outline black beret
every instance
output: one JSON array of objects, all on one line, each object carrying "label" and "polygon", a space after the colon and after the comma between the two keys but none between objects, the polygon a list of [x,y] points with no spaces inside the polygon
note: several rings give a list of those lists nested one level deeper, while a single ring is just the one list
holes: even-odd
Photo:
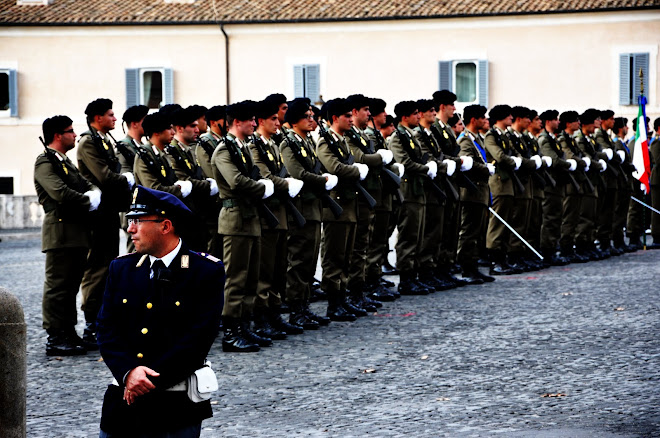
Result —
[{"label": "black beret", "polygon": [[474,104],[476,105],[470,105],[465,107],[464,112],[464,119],[467,124],[469,124],[473,118],[476,119],[484,118],[487,111],[487,109],[485,106]]},{"label": "black beret", "polygon": [[529,112],[529,116],[530,120],[534,120],[537,116],[538,118],[538,112],[536,110],[530,109]]},{"label": "black beret", "polygon": [[489,111],[489,115],[492,120],[497,121],[504,120],[510,115],[512,115],[512,108],[508,105],[496,105]]},{"label": "black beret", "polygon": [[514,120],[518,118],[530,118],[531,120],[530,113],[530,109],[526,107],[520,106],[514,106],[511,110],[511,116],[512,114]]},{"label": "black beret", "polygon": [[173,113],[177,111],[182,109],[182,106],[178,104],[169,104],[165,105],[159,109],[159,112],[171,119]]},{"label": "black beret", "polygon": [[554,110],[547,110],[543,112],[542,112],[539,117],[544,122],[551,120],[553,120],[558,119],[559,113],[558,111]]},{"label": "black beret", "polygon": [[371,111],[372,115],[376,115],[380,114],[384,112],[386,107],[386,103],[383,99],[377,98],[371,98],[369,101],[370,113]]},{"label": "black beret", "polygon": [[113,104],[112,100],[105,98],[100,98],[93,101],[88,104],[85,110],[85,114],[90,117],[97,116],[101,116],[105,114],[108,110],[112,109]]},{"label": "black beret", "polygon": [[279,110],[279,105],[275,103],[264,100],[256,104],[256,117],[258,118],[265,119],[277,114]]},{"label": "black beret", "polygon": [[176,111],[171,114],[171,121],[174,126],[184,127],[195,122],[198,118],[197,113],[189,108],[183,108]]},{"label": "black beret", "polygon": [[461,117],[460,113],[456,113],[455,111],[454,115],[449,118],[447,122],[449,126],[454,127],[456,126],[461,119]]},{"label": "black beret", "polygon": [[575,111],[565,111],[560,115],[559,119],[562,124],[571,123],[578,121],[580,119],[579,114]]},{"label": "black beret", "polygon": [[433,99],[436,105],[438,106],[442,104],[447,105],[453,104],[457,98],[456,94],[448,90],[441,90],[433,93]]},{"label": "black beret", "polygon": [[326,104],[327,119],[330,123],[332,121],[332,117],[334,116],[338,117],[344,114],[351,112],[352,106],[346,99],[340,98],[339,98],[328,101]]},{"label": "black beret", "polygon": [[205,115],[208,110],[205,106],[197,105],[190,105],[187,109],[192,112],[192,113],[195,117],[195,121],[196,120],[202,117],[205,117]]},{"label": "black beret", "polygon": [[144,119],[142,125],[144,132],[145,136],[149,137],[155,133],[159,133],[171,128],[171,123],[169,117],[165,114],[158,112],[147,115]]},{"label": "black beret", "polygon": [[602,110],[604,111],[600,111],[600,116],[601,120],[607,120],[613,117],[614,116],[614,112],[611,110]]},{"label": "black beret", "polygon": [[417,106],[419,111],[422,112],[430,111],[430,110],[435,108],[435,104],[433,100],[429,99],[421,99],[417,101]]},{"label": "black beret", "polygon": [[386,127],[388,127],[394,124],[395,119],[394,118],[392,115],[387,115],[386,118],[385,122],[381,127],[381,128]]},{"label": "black beret", "polygon": [[623,128],[623,127],[627,126],[628,122],[628,119],[623,117],[616,117],[615,120],[613,128],[612,128],[614,132],[615,132]]},{"label": "black beret", "polygon": [[579,116],[580,121],[582,125],[586,125],[593,124],[594,123],[596,119],[600,117],[600,111],[599,111],[595,109],[591,108],[586,110]]},{"label": "black beret", "polygon": [[208,122],[212,121],[216,121],[225,119],[226,115],[226,113],[225,106],[221,105],[217,105],[212,107],[207,111],[205,116],[207,121]]},{"label": "black beret", "polygon": [[227,106],[226,111],[227,117],[231,118],[234,120],[244,121],[251,120],[255,115],[255,102],[247,100],[246,101],[238,102]]},{"label": "black beret", "polygon": [[286,96],[284,94],[278,93],[273,93],[265,98],[264,101],[277,105],[278,107],[282,104],[287,102]]},{"label": "black beret", "polygon": [[288,103],[288,108],[285,114],[285,121],[292,125],[298,123],[299,120],[306,118],[306,112],[310,110],[311,102],[308,98],[296,98]]},{"label": "black beret", "polygon": [[394,111],[396,115],[399,119],[412,115],[418,109],[417,102],[413,101],[402,101],[398,103],[394,106]]},{"label": "black beret", "polygon": [[139,122],[148,114],[149,110],[147,106],[143,105],[137,105],[129,108],[125,111],[121,119],[128,124],[134,122]]},{"label": "black beret", "polygon": [[368,107],[370,103],[370,100],[362,94],[355,94],[347,97],[346,100],[349,105],[350,105],[351,109],[356,109],[358,110],[365,107]]}]

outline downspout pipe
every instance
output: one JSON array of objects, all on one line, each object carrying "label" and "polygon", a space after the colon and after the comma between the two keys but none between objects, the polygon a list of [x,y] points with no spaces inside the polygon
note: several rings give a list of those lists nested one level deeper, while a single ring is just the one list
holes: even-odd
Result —
[{"label": "downspout pipe", "polygon": [[226,103],[227,105],[231,102],[230,97],[230,75],[229,52],[229,39],[227,34],[224,28],[224,23],[220,23],[220,29],[225,39],[225,58],[226,80]]}]

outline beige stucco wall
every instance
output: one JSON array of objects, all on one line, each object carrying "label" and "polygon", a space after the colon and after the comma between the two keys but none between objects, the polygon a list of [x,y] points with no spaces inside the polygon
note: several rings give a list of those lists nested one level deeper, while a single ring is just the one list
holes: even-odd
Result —
[{"label": "beige stucco wall", "polygon": [[[648,115],[652,118],[660,114],[658,95],[658,46],[660,42],[660,11],[643,11],[521,17],[373,22],[270,25],[227,25],[226,30],[230,38],[230,100],[261,99],[272,92],[282,92],[293,97],[293,65],[300,63],[321,63],[321,94],[326,99],[358,92],[384,98],[389,104],[389,111],[399,100],[429,97],[438,87],[438,61],[457,59],[489,59],[489,105],[503,103],[525,105],[541,110],[548,108],[582,110],[588,107],[610,108],[622,115],[636,114],[636,108],[618,106],[618,53],[647,51],[651,56]],[[183,105],[196,103],[208,106],[226,103],[225,89],[224,38],[218,26],[116,26],[112,27],[70,27],[0,28],[0,67],[18,68],[19,74],[19,119],[0,118],[1,153],[0,174],[16,176],[16,194],[33,195],[32,170],[33,162],[41,147],[37,139],[43,119],[54,114],[66,114],[72,117],[79,133],[85,130],[83,112],[87,103],[97,97],[110,97],[115,103],[115,111],[120,117],[125,109],[125,69],[140,67],[169,67],[174,69],[174,100]],[[115,138],[124,137],[118,122]]]}]

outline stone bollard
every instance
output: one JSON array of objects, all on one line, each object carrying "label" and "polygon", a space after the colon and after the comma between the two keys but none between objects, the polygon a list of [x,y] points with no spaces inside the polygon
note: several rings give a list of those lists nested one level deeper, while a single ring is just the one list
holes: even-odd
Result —
[{"label": "stone bollard", "polygon": [[5,289],[0,287],[0,438],[24,438],[26,434],[26,328],[23,310],[18,299]]}]

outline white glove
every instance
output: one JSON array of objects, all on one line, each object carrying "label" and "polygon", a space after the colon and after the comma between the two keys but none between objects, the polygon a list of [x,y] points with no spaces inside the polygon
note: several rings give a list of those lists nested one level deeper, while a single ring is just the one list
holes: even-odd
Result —
[{"label": "white glove", "polygon": [[366,165],[361,163],[353,163],[353,166],[358,168],[360,175],[360,180],[364,180],[368,174],[370,168]]},{"label": "white glove", "polygon": [[325,185],[325,189],[328,191],[332,190],[338,183],[338,176],[327,173],[322,174],[327,178]]},{"label": "white glove", "polygon": [[214,178],[206,178],[206,179],[210,184],[210,195],[213,196],[217,194],[218,194],[219,191],[217,183]]},{"label": "white glove", "polygon": [[385,165],[389,164],[393,159],[393,155],[392,151],[385,149],[381,149],[376,151],[377,154],[381,155],[384,166]]},{"label": "white glove", "polygon": [[488,163],[486,164],[490,175],[494,175],[496,169],[494,164],[490,163]]},{"label": "white glove", "polygon": [[435,179],[437,175],[437,163],[434,161],[430,161],[426,163],[426,165],[429,169],[427,173],[427,174],[431,179]]},{"label": "white glove", "polygon": [[605,153],[608,159],[608,161],[613,159],[613,150],[610,148],[606,148],[601,151],[604,153]]},{"label": "white glove", "polygon": [[265,188],[265,192],[263,196],[262,195],[262,199],[264,199],[268,198],[273,195],[274,191],[274,185],[272,181],[268,179],[261,179],[256,182],[262,184]]},{"label": "white glove", "polygon": [[572,159],[568,159],[566,160],[570,165],[570,166],[568,170],[572,172],[573,171],[575,171],[577,167],[577,163],[576,160]]},{"label": "white glove", "polygon": [[542,158],[546,165],[546,167],[552,167],[552,159],[548,156],[543,156]]},{"label": "white glove", "polygon": [[100,190],[91,190],[84,193],[84,195],[88,197],[90,201],[90,205],[89,210],[90,212],[93,211],[97,210],[100,204],[101,200],[101,194]]},{"label": "white glove", "polygon": [[640,187],[641,191],[645,194],[643,195],[647,195],[647,189],[645,184],[641,183],[640,182]]},{"label": "white glove", "polygon": [[288,192],[290,197],[293,198],[297,196],[301,190],[304,184],[305,183],[301,180],[290,177],[284,179],[288,182]]},{"label": "white glove", "polygon": [[456,162],[452,160],[446,159],[442,161],[447,167],[447,174],[448,176],[452,176],[454,173],[456,169]]},{"label": "white glove", "polygon": [[461,161],[461,164],[460,171],[465,172],[471,170],[473,166],[474,162],[473,158],[469,156],[462,156],[460,157]]},{"label": "white glove", "polygon": [[513,170],[518,170],[520,167],[522,163],[522,159],[520,157],[514,156],[512,157],[510,157],[514,160],[515,164],[515,169]]},{"label": "white glove", "polygon": [[591,164],[591,160],[590,158],[585,156],[581,159],[586,163],[587,169],[585,169],[585,171],[589,169]]},{"label": "white glove", "polygon": [[536,168],[537,170],[542,166],[543,162],[543,161],[539,155],[535,155],[530,158],[530,159],[535,162]]},{"label": "white glove", "polygon": [[623,150],[619,150],[618,152],[617,150],[617,154],[620,158],[621,162],[624,162],[625,160],[625,152]]},{"label": "white glove", "polygon": [[405,172],[405,168],[402,164],[398,163],[394,163],[393,165],[397,170],[399,174],[399,177],[403,177]]},{"label": "white glove", "polygon": [[600,171],[600,172],[604,172],[607,168],[607,163],[602,159],[598,159],[599,162],[602,167]]},{"label": "white glove", "polygon": [[190,195],[190,194],[192,190],[192,183],[189,181],[182,180],[178,180],[173,184],[180,187],[182,194],[183,197],[185,198]]},{"label": "white glove", "polygon": [[130,172],[126,172],[122,174],[125,178],[126,178],[130,189],[132,190],[135,184],[135,180],[134,175]]}]

